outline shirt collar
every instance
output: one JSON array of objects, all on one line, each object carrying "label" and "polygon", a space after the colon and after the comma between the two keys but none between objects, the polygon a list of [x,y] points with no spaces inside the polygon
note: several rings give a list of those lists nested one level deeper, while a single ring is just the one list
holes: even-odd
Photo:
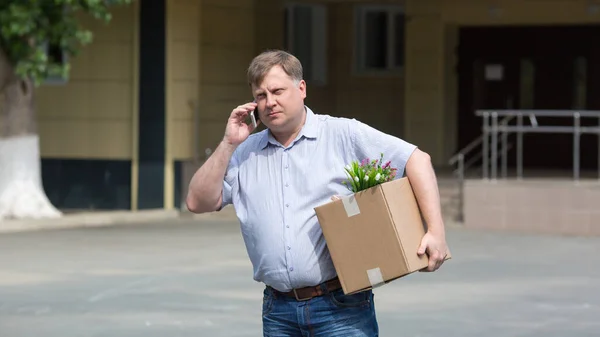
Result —
[{"label": "shirt collar", "polygon": [[[295,141],[304,137],[311,139],[317,138],[318,130],[318,119],[311,109],[305,106],[306,116],[305,122],[302,128]],[[266,130],[267,132],[264,133],[259,145],[262,150],[270,143],[277,145],[278,143],[274,138],[270,131]]]}]

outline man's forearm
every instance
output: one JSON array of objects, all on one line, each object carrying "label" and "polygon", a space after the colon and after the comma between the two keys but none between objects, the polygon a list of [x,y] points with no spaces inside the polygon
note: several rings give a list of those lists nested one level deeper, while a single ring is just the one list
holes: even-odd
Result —
[{"label": "man's forearm", "polygon": [[215,151],[201,167],[196,172],[190,181],[186,203],[189,210],[195,213],[201,213],[214,211],[218,209],[222,202],[222,197],[223,181],[229,162],[236,147],[223,141],[215,150]]},{"label": "man's forearm", "polygon": [[429,231],[436,234],[445,235],[445,231],[441,212],[440,197],[437,181],[430,157],[427,153],[417,149],[412,155],[409,160],[406,167],[406,174],[410,182]]}]

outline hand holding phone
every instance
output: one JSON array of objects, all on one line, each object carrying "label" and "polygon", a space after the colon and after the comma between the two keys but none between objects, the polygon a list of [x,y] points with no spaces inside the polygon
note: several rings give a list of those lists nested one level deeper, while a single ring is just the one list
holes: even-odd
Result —
[{"label": "hand holding phone", "polygon": [[256,103],[246,103],[235,108],[231,113],[227,123],[224,138],[225,141],[232,145],[238,145],[247,139],[249,135],[253,132],[260,123],[256,111]]}]

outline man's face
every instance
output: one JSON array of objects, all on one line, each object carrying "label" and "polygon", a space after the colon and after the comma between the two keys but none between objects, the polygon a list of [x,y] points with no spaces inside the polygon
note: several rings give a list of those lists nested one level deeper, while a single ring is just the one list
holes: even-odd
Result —
[{"label": "man's face", "polygon": [[274,66],[267,74],[262,82],[259,86],[252,85],[252,89],[257,105],[261,122],[268,128],[276,132],[292,132],[302,121],[304,110],[304,100],[306,96],[306,85],[303,80],[297,85],[283,70],[280,66]]}]

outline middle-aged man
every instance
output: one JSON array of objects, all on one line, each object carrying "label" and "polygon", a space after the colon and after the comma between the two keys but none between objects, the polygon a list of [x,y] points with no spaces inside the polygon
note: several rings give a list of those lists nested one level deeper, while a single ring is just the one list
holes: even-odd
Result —
[{"label": "middle-aged man", "polygon": [[[196,213],[217,211],[232,203],[241,224],[241,231],[254,272],[254,280],[265,283],[262,314],[264,336],[379,336],[372,289],[348,296],[343,293],[315,212],[313,208],[330,201],[333,196],[351,193],[341,182],[346,178],[343,167],[351,161],[378,157],[381,152],[398,168],[398,178],[405,173],[410,181],[428,227],[417,254],[427,254],[429,261],[428,271],[436,271],[448,253],[436,179],[429,155],[410,143],[379,131],[357,120],[316,114],[303,103],[308,93],[301,64],[297,58],[285,51],[274,50],[264,52],[253,59],[248,69],[248,79],[255,101],[238,106],[230,114],[223,139],[214,152],[191,179],[186,203],[189,210]],[[252,134],[254,126],[245,122],[247,115],[255,109],[266,130]],[[374,101],[372,113],[377,113],[377,105]]]}]

